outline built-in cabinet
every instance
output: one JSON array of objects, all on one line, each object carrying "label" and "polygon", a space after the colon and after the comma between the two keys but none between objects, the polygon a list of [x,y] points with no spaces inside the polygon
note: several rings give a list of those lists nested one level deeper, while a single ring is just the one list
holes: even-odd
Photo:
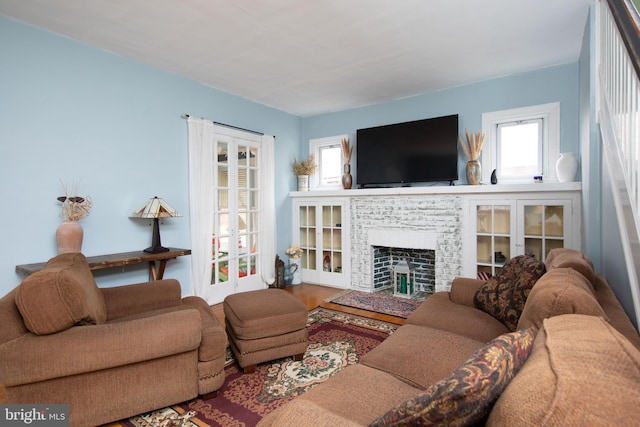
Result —
[{"label": "built-in cabinet", "polygon": [[293,237],[294,243],[302,249],[301,264],[303,282],[322,284],[337,287],[349,287],[349,266],[350,262],[349,239],[349,212],[347,199],[297,199],[293,204],[294,233]]},{"label": "built-in cabinet", "polygon": [[581,186],[580,182],[562,183],[545,183],[524,184],[472,185],[292,192],[293,221],[292,244],[302,246],[302,281],[352,289],[373,290],[372,247],[377,245],[380,233],[389,233],[395,247],[401,248],[405,242],[399,236],[421,232],[432,234],[435,247],[435,291],[448,290],[453,279],[458,276],[478,277],[478,273],[495,274],[509,258],[527,253],[543,261],[552,248],[567,247],[581,251]]},{"label": "built-in cabinet", "polygon": [[565,247],[580,250],[580,208],[578,195],[564,195],[559,198],[557,194],[546,194],[542,193],[532,199],[530,194],[514,194],[498,199],[491,196],[480,196],[468,199],[468,238],[465,247],[465,274],[474,277],[479,274],[493,275],[503,266],[506,260],[519,255],[529,255],[543,261],[552,249]]}]

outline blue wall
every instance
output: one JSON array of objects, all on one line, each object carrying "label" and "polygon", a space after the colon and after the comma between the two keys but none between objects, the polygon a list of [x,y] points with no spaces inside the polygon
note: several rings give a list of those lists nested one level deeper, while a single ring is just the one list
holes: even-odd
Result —
[{"label": "blue wall", "polygon": [[[482,130],[482,113],[554,102],[561,102],[561,151],[579,153],[578,96],[578,63],[573,63],[456,87],[385,103],[306,118],[303,125],[303,152],[308,152],[308,139],[344,134],[348,134],[351,140],[357,143],[355,134],[357,129],[386,124],[454,114],[459,114],[459,124],[460,132]],[[459,176],[465,176],[466,159],[461,157],[459,164]],[[352,166],[352,174],[356,168]]]},{"label": "blue wall", "polygon": [[[460,129],[477,130],[481,128],[481,113],[557,101],[561,103],[561,150],[579,152],[578,99],[578,64],[574,63],[481,82],[375,105],[303,119],[199,84],[195,82],[31,26],[0,16],[0,97],[0,176],[4,205],[0,215],[5,253],[0,262],[0,296],[17,285],[23,278],[14,272],[16,264],[44,261],[56,254],[54,232],[59,223],[57,197],[62,192],[60,180],[69,183],[80,181],[80,195],[90,195],[94,201],[93,213],[81,222],[85,230],[84,253],[94,255],[140,249],[150,245],[151,230],[147,222],[128,218],[129,214],[148,198],[157,195],[164,198],[184,216],[167,220],[160,226],[164,246],[189,247],[187,127],[180,114],[185,113],[276,135],[276,191],[278,250],[281,256],[291,241],[291,204],[287,195],[296,185],[290,164],[294,156],[300,158],[308,154],[308,139],[348,133],[354,142],[357,128],[458,113],[460,117]],[[96,274],[101,287],[147,280],[145,266],[131,267],[122,272],[103,271]],[[166,277],[177,277],[183,284],[183,292],[190,295],[188,256],[169,263]]]},{"label": "blue wall", "polygon": [[[271,134],[276,136],[276,170],[289,170],[289,160],[297,152],[301,139],[301,118],[198,84],[193,81],[135,62],[114,54],[0,16],[0,174],[2,207],[0,214],[3,255],[0,259],[0,295],[4,295],[23,280],[14,270],[17,264],[45,261],[56,254],[55,231],[61,221],[56,197],[62,194],[61,180],[69,184],[79,181],[80,195],[90,195],[95,203],[91,215],[81,221],[85,232],[83,251],[87,256],[143,249],[150,245],[151,229],[147,221],[130,219],[129,215],[151,196],[161,196],[184,216],[168,219],[160,226],[164,246],[190,247],[189,232],[187,122],[179,116],[185,113]],[[145,265],[119,270],[100,271],[96,276],[101,287],[143,281],[148,278]],[[188,256],[169,263],[165,277],[174,277],[182,281],[184,294],[191,294]],[[276,175],[276,204],[281,211],[289,212],[288,192],[292,184],[289,173]],[[277,229],[290,230],[290,218],[278,216]],[[280,254],[290,242],[278,241]]]}]

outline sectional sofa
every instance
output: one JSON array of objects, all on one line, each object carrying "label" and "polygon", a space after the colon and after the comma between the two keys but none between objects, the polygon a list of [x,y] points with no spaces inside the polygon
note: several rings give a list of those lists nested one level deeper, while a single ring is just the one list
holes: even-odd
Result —
[{"label": "sectional sofa", "polygon": [[259,426],[466,425],[511,426],[518,425],[554,426],[577,425],[638,425],[640,419],[640,337],[603,277],[594,273],[592,262],[580,252],[557,248],[551,252],[544,263],[525,257],[517,257],[507,263],[500,273],[488,281],[460,278],[453,282],[450,292],[439,292],[428,298],[395,333],[353,365],[265,417]]}]

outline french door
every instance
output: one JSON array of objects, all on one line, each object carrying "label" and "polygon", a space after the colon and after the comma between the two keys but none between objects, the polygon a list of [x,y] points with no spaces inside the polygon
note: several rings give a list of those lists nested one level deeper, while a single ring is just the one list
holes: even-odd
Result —
[{"label": "french door", "polygon": [[260,136],[240,130],[218,127],[214,135],[212,190],[213,205],[211,247],[211,284],[205,291],[207,301],[220,302],[228,295],[239,292],[264,288],[260,265],[262,261],[259,239],[261,232],[259,218],[261,214],[260,197],[261,186],[259,181],[261,148]]}]

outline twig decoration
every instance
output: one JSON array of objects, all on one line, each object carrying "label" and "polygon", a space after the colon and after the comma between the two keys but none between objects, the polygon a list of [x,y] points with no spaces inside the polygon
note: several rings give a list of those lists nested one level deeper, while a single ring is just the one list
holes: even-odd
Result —
[{"label": "twig decoration", "polygon": [[470,160],[474,161],[479,159],[483,146],[485,139],[485,135],[481,130],[476,133],[472,132],[470,135],[466,128],[465,130],[466,142],[459,135],[459,141],[462,147],[464,152]]}]

